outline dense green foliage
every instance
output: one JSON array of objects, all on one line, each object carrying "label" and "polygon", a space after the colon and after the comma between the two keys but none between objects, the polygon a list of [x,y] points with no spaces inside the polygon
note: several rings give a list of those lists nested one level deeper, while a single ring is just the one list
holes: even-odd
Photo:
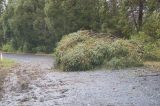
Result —
[{"label": "dense green foliage", "polygon": [[11,53],[15,52],[15,50],[12,45],[11,43],[5,43],[7,44],[3,45],[2,50],[5,52],[13,52]]},{"label": "dense green foliage", "polygon": [[45,5],[45,1],[43,0],[16,0],[18,1],[10,0],[1,18],[2,22],[3,22],[2,25],[4,33],[4,42],[10,42],[15,49],[21,51],[25,52],[34,51],[32,52],[41,51],[50,51],[49,47],[50,48],[53,48],[53,44],[48,40],[54,40],[51,38],[49,38],[49,34],[46,27],[45,21],[45,17],[43,9]]},{"label": "dense green foliage", "polygon": [[113,68],[125,68],[140,66],[143,64],[143,60],[142,56],[143,56],[141,52],[140,53],[141,46],[135,42],[127,40],[117,40],[111,44],[110,49],[110,55],[108,56],[111,56],[108,61],[104,62],[107,64],[105,64],[108,69],[108,67]]},{"label": "dense green foliage", "polygon": [[[53,52],[55,48],[57,59],[57,63],[62,69],[67,70],[84,70],[93,68],[96,66],[104,65],[108,68],[121,68],[126,67],[137,66],[141,64],[141,59],[146,60],[160,60],[160,1],[158,0],[0,0],[0,49],[7,52],[43,52],[48,53]],[[90,30],[91,32],[87,32],[83,31],[77,32],[79,30]],[[114,36],[114,38],[119,38],[119,40],[112,39],[111,36]],[[91,31],[95,32],[92,37]],[[58,48],[56,46],[58,42]]]},{"label": "dense green foliage", "polygon": [[144,60],[160,60],[160,39],[156,38],[152,36],[150,36],[146,34],[143,32],[139,32],[139,33],[133,36],[132,35],[132,40],[136,41],[137,42],[142,45],[143,45],[142,49],[140,50],[142,51],[144,55],[143,54]]},{"label": "dense green foliage", "polygon": [[[98,32],[102,32],[120,37],[128,38],[132,35],[137,33],[141,31],[145,32],[146,34],[155,38],[159,38],[159,32],[160,34],[159,27],[160,23],[159,18],[160,4],[159,0],[8,0],[8,2],[5,0],[0,0],[0,47],[5,49],[8,44],[16,51],[29,52],[52,52],[56,45],[64,35],[81,30],[79,29],[92,30]],[[11,49],[7,51],[12,51]]]},{"label": "dense green foliage", "polygon": [[104,65],[108,68],[121,68],[137,66],[142,65],[142,58],[141,53],[139,53],[140,48],[136,42],[125,40],[113,40],[112,37],[104,37],[104,35],[100,34],[94,34],[93,32],[85,31],[78,31],[77,33],[73,33],[65,36],[62,39],[59,43],[55,53],[57,61],[57,66],[63,70],[68,71],[86,70],[91,69],[97,66]]},{"label": "dense green foliage", "polygon": [[144,24],[143,28],[145,33],[151,37],[155,40],[160,39],[160,13],[155,13],[157,12],[154,13],[148,17],[146,21],[148,21]]}]

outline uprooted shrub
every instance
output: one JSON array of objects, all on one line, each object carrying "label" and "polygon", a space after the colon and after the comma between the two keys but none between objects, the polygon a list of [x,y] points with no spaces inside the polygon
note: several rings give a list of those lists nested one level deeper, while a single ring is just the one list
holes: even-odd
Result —
[{"label": "uprooted shrub", "polygon": [[139,49],[136,43],[127,41],[128,40],[116,40],[109,36],[103,35],[104,34],[99,34],[88,31],[77,31],[79,32],[69,34],[69,35],[64,36],[60,42],[59,42],[55,52],[55,56],[57,61],[56,66],[65,71],[71,71],[88,70],[96,67],[97,66],[104,66],[107,68],[122,68],[129,67],[138,66],[142,64],[141,56],[139,52],[138,51]]}]

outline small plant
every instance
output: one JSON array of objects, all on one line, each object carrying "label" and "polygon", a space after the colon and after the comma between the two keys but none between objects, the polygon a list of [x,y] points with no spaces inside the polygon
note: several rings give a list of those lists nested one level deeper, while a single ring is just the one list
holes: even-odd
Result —
[{"label": "small plant", "polygon": [[7,52],[14,52],[15,50],[12,45],[11,43],[8,43],[2,46],[2,51]]}]

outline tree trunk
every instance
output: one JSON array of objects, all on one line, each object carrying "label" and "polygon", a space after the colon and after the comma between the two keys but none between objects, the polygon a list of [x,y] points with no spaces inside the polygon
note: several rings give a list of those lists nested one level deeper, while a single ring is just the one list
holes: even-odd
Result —
[{"label": "tree trunk", "polygon": [[138,31],[138,26],[135,14],[134,13],[133,7],[131,5],[131,12],[134,24],[136,31]]},{"label": "tree trunk", "polygon": [[143,14],[144,4],[144,0],[140,0],[139,3],[139,13],[138,20],[139,32],[142,28],[143,18]]}]

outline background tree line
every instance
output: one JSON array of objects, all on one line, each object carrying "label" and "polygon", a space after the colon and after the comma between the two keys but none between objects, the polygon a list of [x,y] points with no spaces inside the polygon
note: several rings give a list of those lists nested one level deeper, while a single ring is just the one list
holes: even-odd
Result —
[{"label": "background tree line", "polygon": [[64,35],[74,32],[81,29],[92,30],[98,32],[107,33],[119,37],[129,38],[135,34],[143,31],[145,33],[150,36],[154,39],[160,39],[160,0],[7,0],[9,1],[4,0],[0,0],[0,45],[6,52],[9,48],[12,51],[17,50],[15,51],[28,52],[52,52],[57,43],[62,37]]}]

